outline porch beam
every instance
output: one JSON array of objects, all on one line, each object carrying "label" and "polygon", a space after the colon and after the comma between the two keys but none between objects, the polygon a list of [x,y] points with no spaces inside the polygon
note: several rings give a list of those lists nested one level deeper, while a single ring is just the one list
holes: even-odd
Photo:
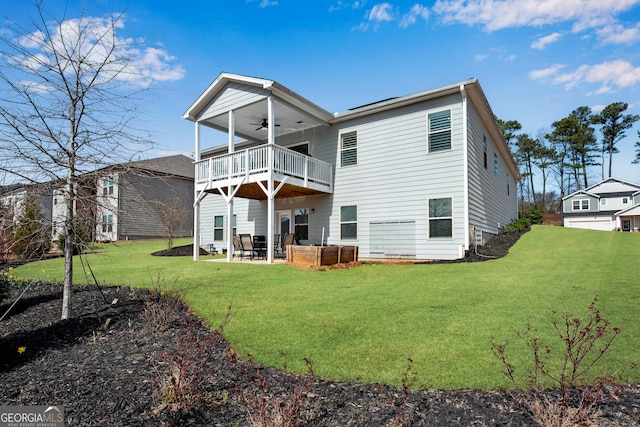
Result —
[{"label": "porch beam", "polygon": [[[227,262],[231,262],[233,259],[233,225],[232,227],[233,219],[234,205],[233,200],[235,194],[242,184],[237,185],[234,192],[234,188],[231,184],[231,180],[229,180],[229,184],[227,188],[227,237]],[[228,150],[229,154],[234,153],[235,149],[234,143],[235,135],[235,114],[233,110],[228,111]],[[228,171],[229,177],[231,177],[233,170],[233,156],[229,156]]]},{"label": "porch beam", "polygon": [[267,97],[268,117],[268,143],[270,147],[268,154],[269,165],[268,170],[268,208],[267,231],[267,263],[273,263],[274,229],[275,206],[274,199],[274,180],[273,171],[274,159],[275,133],[275,121],[274,102],[273,95],[271,94]]},{"label": "porch beam", "polygon": [[[194,185],[194,197],[196,200],[194,207],[194,230],[193,257],[194,261],[199,261],[200,230],[200,202],[204,196],[200,197],[197,192],[197,191]],[[195,145],[194,158],[196,162],[200,161],[200,124],[197,120],[195,123]]]}]

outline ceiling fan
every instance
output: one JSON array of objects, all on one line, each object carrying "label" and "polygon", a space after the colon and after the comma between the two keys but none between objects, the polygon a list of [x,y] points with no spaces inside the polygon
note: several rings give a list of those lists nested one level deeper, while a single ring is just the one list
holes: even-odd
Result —
[{"label": "ceiling fan", "polygon": [[[258,131],[261,130],[265,131],[268,130],[268,123],[266,117],[262,122],[261,124],[255,123],[249,123],[252,125],[258,125],[259,127],[254,130]],[[277,127],[281,126],[278,124],[273,125],[276,127]]]}]

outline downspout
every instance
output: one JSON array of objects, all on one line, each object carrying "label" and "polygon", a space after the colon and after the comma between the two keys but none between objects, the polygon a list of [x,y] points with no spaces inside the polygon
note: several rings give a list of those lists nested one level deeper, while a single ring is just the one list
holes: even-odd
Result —
[{"label": "downspout", "polygon": [[[200,200],[198,197],[196,186],[194,181],[194,198],[195,202],[194,209],[194,230],[193,257],[194,261],[198,261],[199,259],[200,226],[199,222],[200,216]],[[200,125],[197,120],[195,123],[195,144],[194,159],[196,163],[201,160],[200,151]],[[197,173],[197,169],[195,172]]]},{"label": "downspout", "polygon": [[463,121],[463,170],[464,214],[464,246],[460,252],[460,257],[464,257],[470,246],[469,201],[469,179],[468,128],[468,104],[467,96],[463,83],[460,86],[460,91],[462,99]]}]

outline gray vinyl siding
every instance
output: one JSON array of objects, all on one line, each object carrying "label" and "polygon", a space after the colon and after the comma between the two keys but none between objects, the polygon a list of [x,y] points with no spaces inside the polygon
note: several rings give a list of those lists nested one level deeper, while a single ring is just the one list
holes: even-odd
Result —
[{"label": "gray vinyl siding", "polygon": [[[579,215],[584,214],[596,213],[600,212],[599,199],[595,196],[583,193],[577,193],[570,197],[566,198],[563,202],[563,214],[575,214]],[[573,210],[573,200],[589,200],[589,209],[585,210],[582,209],[578,210]]]},{"label": "gray vinyl siding", "polygon": [[229,111],[237,108],[257,102],[268,96],[268,92],[264,89],[256,86],[244,85],[234,82],[230,82],[221,92],[218,96],[214,98],[204,110],[198,118],[198,120],[202,120],[208,118],[217,116],[221,114],[225,114]]},{"label": "gray vinyl siding", "polygon": [[[469,223],[470,229],[475,229],[474,238],[477,244],[482,245],[486,239],[487,234],[493,235],[498,233],[499,228],[517,219],[517,193],[515,177],[507,166],[508,159],[504,159],[500,154],[495,141],[491,137],[472,103],[468,103],[468,142],[469,206]],[[486,137],[487,143],[487,168],[484,167],[484,145],[482,140]],[[494,153],[498,158],[498,174],[495,173],[494,164]]]},{"label": "gray vinyl siding", "polygon": [[184,215],[179,223],[174,237],[185,237],[193,235],[193,181],[187,179],[165,178],[137,175],[129,173],[120,176],[119,208],[117,230],[118,228],[118,239],[165,238],[166,233],[158,216],[157,202],[172,202],[176,197],[185,209]]}]

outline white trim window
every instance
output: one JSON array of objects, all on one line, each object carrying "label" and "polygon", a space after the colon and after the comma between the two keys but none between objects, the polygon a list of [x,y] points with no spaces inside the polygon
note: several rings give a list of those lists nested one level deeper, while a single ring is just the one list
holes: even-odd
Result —
[{"label": "white trim window", "polygon": [[622,204],[628,204],[629,202],[629,197],[623,197],[622,200]]},{"label": "white trim window", "polygon": [[340,134],[340,163],[341,167],[357,165],[358,155],[358,140],[357,131],[353,131],[345,132]]},{"label": "white trim window", "polygon": [[295,238],[296,242],[303,241],[308,241],[309,237],[309,211],[305,208],[300,209],[295,209],[294,214],[294,226]]},{"label": "white trim window", "polygon": [[428,207],[429,238],[453,238],[453,219],[452,198],[433,198],[428,201],[429,209]]},{"label": "white trim window", "polygon": [[345,206],[340,206],[340,240],[357,240],[358,236],[358,210],[357,205],[349,205]]},{"label": "white trim window", "polygon": [[588,199],[577,199],[572,201],[572,210],[574,211],[585,210],[589,210],[590,208],[590,200]]},{"label": "white trim window", "polygon": [[102,194],[103,196],[112,195],[114,194],[114,182],[112,177],[110,177],[106,179],[103,179],[102,186]]},{"label": "white trim window", "polygon": [[494,171],[497,176],[499,173],[499,168],[498,157],[496,153],[494,153]]},{"label": "white trim window", "polygon": [[487,139],[485,135],[483,135],[483,162],[485,170],[488,168],[487,153],[487,148],[488,144],[487,143]]},{"label": "white trim window", "polygon": [[224,235],[224,216],[222,215],[217,215],[215,216],[214,217],[214,226],[213,231],[214,237],[214,241],[223,241],[225,240]]},{"label": "white trim window", "polygon": [[113,231],[113,215],[111,214],[106,215],[106,214],[102,216],[102,232],[105,233],[112,233]]},{"label": "white trim window", "polygon": [[[226,241],[225,226],[225,215],[215,215],[214,218],[214,241]],[[237,235],[236,222],[236,216],[234,213],[232,220],[232,233],[235,237]]]},{"label": "white trim window", "polygon": [[451,110],[445,110],[429,114],[428,115],[428,152],[435,152],[449,150],[451,149],[452,132],[451,123]]}]

